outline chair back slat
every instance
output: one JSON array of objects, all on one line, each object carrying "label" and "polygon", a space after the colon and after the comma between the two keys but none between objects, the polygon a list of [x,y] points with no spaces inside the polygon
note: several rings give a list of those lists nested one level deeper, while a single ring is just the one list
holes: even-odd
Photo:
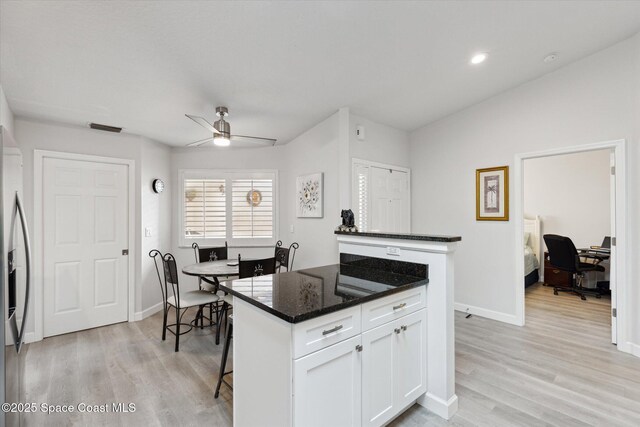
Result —
[{"label": "chair back slat", "polygon": [[204,247],[200,248],[198,244],[194,242],[192,245],[197,263],[218,260],[224,260],[228,259],[228,247],[225,241],[225,246],[217,247]]},{"label": "chair back slat", "polygon": [[546,234],[543,237],[548,250],[550,263],[555,267],[562,270],[575,273],[578,271],[580,259],[577,249],[571,239],[567,237],[553,234]]},{"label": "chair back slat", "polygon": [[165,280],[165,288],[168,293],[168,286],[170,283],[175,299],[176,308],[180,308],[180,294],[178,278],[178,271],[176,262],[174,257],[171,253],[166,253],[163,257],[163,264]]},{"label": "chair back slat", "polygon": [[261,259],[253,260],[239,260],[239,279],[259,276],[266,275],[275,274],[276,270],[276,257]]}]

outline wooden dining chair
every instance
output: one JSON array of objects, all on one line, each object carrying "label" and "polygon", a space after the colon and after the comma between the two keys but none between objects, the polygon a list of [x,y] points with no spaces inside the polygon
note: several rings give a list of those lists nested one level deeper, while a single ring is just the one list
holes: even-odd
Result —
[{"label": "wooden dining chair", "polygon": [[[164,255],[155,249],[149,252],[149,256],[153,259],[160,284],[163,301],[163,324],[162,341],[166,340],[166,332],[167,330],[176,336],[175,347],[175,352],[179,352],[179,336],[189,332],[199,320],[202,328],[204,321],[204,306],[217,303],[220,299],[218,295],[206,291],[200,290],[181,292],[178,280],[178,271],[175,259],[172,254],[168,253]],[[192,323],[182,323],[182,317],[190,307],[198,307],[198,313]],[[176,324],[167,324],[168,320],[168,315],[171,307],[175,309],[176,320]],[[164,280],[162,280],[159,263],[161,264],[164,275]],[[189,329],[180,331],[181,326]],[[169,295],[169,286],[171,289],[171,295]],[[175,327],[175,331],[171,329]]]}]

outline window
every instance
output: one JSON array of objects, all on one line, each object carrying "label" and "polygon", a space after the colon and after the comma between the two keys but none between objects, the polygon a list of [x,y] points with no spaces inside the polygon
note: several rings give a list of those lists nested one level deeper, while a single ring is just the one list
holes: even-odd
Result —
[{"label": "window", "polygon": [[275,208],[276,194],[276,179],[277,175],[275,171],[200,171],[186,170],[180,172],[182,188],[182,208],[180,240],[180,246],[191,246],[193,242],[203,245],[212,246],[223,245],[225,241],[234,246],[269,246],[275,243],[276,227]]}]

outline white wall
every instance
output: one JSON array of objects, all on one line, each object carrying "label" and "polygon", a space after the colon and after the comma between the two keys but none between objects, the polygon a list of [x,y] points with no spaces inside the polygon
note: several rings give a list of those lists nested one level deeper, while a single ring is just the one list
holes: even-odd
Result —
[{"label": "white wall", "polygon": [[14,116],[9,106],[3,90],[1,85],[0,88],[0,125],[6,128],[9,133],[13,136],[15,136],[14,131]]},{"label": "white wall", "polygon": [[[409,132],[396,129],[392,127],[377,123],[362,117],[350,113],[349,122],[349,140],[350,158],[355,158],[393,165],[410,168],[410,141]],[[361,125],[365,127],[365,137],[364,141],[359,140],[356,135],[356,128]]]},{"label": "white wall", "polygon": [[[141,173],[140,189],[142,200],[140,243],[141,250],[138,252],[141,275],[141,286],[137,288],[142,310],[148,310],[142,315],[148,315],[162,302],[162,298],[154,263],[147,255],[153,249],[157,249],[163,253],[170,251],[172,247],[171,233],[172,223],[172,197],[176,190],[170,185],[171,179],[171,151],[169,147],[163,144],[143,139],[141,146]],[[162,179],[165,183],[165,190],[159,194],[155,193],[152,188],[153,179]],[[145,235],[145,228],[149,228],[151,232],[150,238]]]},{"label": "white wall", "polygon": [[610,194],[610,149],[533,159],[527,159],[524,163],[524,198],[523,202],[525,217],[532,218],[539,214],[542,224],[542,234],[556,234],[569,236],[578,248],[599,245],[605,236],[611,235]]},{"label": "white wall", "polygon": [[[339,123],[339,111],[301,135],[286,145],[284,161],[280,175],[281,179],[280,220],[282,236],[290,236],[290,241],[297,241],[300,246],[295,259],[294,269],[298,269],[335,263],[339,260],[336,237],[333,233],[336,226],[341,223],[340,212],[340,191],[351,184],[341,185],[338,161],[340,140]],[[296,176],[317,172],[324,172],[324,217],[320,218],[296,218]],[[290,226],[294,226],[294,233],[290,232]]]},{"label": "white wall", "polygon": [[[538,79],[419,129],[411,134],[411,164],[413,177],[412,212],[412,231],[418,232],[462,235],[462,241],[456,256],[456,279],[455,302],[482,309],[486,315],[513,321],[516,313],[515,289],[521,282],[514,283],[515,267],[513,254],[516,229],[513,218],[508,222],[479,222],[475,220],[475,169],[480,168],[513,164],[514,154],[625,138],[628,142],[628,218],[627,237],[630,249],[627,282],[635,284],[640,273],[639,220],[637,213],[640,206],[640,179],[637,166],[640,162],[639,138],[640,126],[640,35],[630,39]],[[634,286],[629,298],[631,339],[640,344],[640,287]],[[511,212],[514,206],[511,197]]]},{"label": "white wall", "polygon": [[[156,208],[157,200],[143,196],[143,187],[151,184],[142,181],[144,170],[144,180],[156,175],[169,177],[169,169],[164,169],[168,164],[169,149],[135,135],[109,133],[76,126],[40,122],[17,118],[15,122],[15,136],[22,150],[24,162],[24,187],[25,209],[28,214],[29,227],[33,231],[34,181],[34,149],[84,154],[135,160],[136,169],[135,182],[136,194],[134,234],[136,243],[134,248],[129,248],[131,253],[135,258],[135,275],[134,280],[135,292],[134,311],[139,313],[156,304],[161,299],[155,292],[148,278],[148,271],[145,266],[145,283],[143,286],[143,262],[147,262],[142,251],[148,247],[143,242],[141,223],[143,217],[153,216],[152,211]],[[33,310],[27,330],[34,331],[33,318]],[[158,221],[158,224],[168,221],[167,217],[157,217],[152,221]],[[34,257],[40,256],[39,248],[34,248]]]}]

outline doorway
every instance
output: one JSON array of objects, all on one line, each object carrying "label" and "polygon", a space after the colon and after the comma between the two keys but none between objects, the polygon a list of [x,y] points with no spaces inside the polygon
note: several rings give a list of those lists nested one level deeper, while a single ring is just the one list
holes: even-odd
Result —
[{"label": "doorway", "polygon": [[537,159],[577,153],[584,153],[602,150],[611,150],[609,169],[610,177],[609,185],[611,198],[610,199],[610,235],[612,242],[610,258],[610,268],[611,310],[609,314],[611,321],[611,341],[618,344],[618,349],[627,352],[631,351],[626,339],[626,307],[620,303],[626,301],[625,297],[628,293],[625,267],[626,247],[625,231],[626,227],[626,177],[625,173],[626,145],[624,140],[613,141],[516,155],[514,172],[515,192],[515,199],[516,245],[515,252],[517,257],[516,272],[519,278],[516,289],[516,313],[521,325],[525,324],[525,293],[522,281],[524,274],[524,233],[525,229],[524,212],[524,169],[525,161],[529,159]]},{"label": "doorway", "polygon": [[402,233],[410,233],[410,170],[406,168],[358,159],[352,159],[352,193],[353,197],[352,204],[357,227],[360,231]]},{"label": "doorway", "polygon": [[34,199],[36,203],[35,216],[36,244],[40,251],[36,267],[40,279],[36,284],[36,339],[126,321],[131,318],[131,298],[133,262],[128,250],[133,249],[133,210],[132,161],[62,153],[43,152],[36,150],[34,170],[36,175]]},{"label": "doorway", "polygon": [[[612,149],[605,149],[530,159],[524,161],[523,177],[524,231],[525,305],[527,309],[526,316],[528,321],[550,322],[573,326],[573,332],[593,330],[601,338],[604,332],[615,342],[611,330],[611,325],[615,326],[610,317],[611,307],[609,276],[611,259],[609,242],[612,229],[612,198],[610,181],[615,178],[610,173]],[[582,287],[579,295],[571,291],[574,280],[573,274],[553,264],[566,253],[571,259],[570,244],[574,245],[584,256],[580,258],[586,271],[580,281]],[[567,236],[555,240],[562,246],[551,252],[543,236]],[[563,247],[567,243],[566,251],[555,252]]]}]

